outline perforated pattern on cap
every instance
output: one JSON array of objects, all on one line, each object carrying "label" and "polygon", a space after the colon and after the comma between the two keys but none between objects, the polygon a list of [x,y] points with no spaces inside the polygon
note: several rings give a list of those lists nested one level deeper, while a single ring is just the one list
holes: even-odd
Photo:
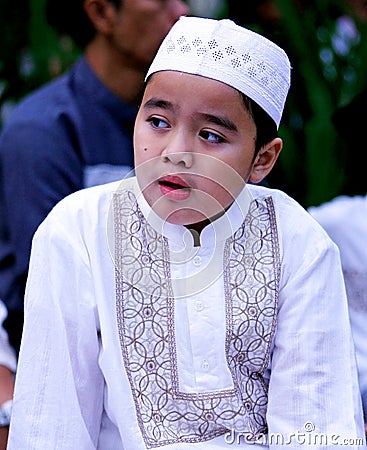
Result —
[{"label": "perforated pattern on cap", "polygon": [[147,78],[153,73],[164,70],[182,71],[187,73],[200,75],[223,82],[237,89],[247,95],[260,105],[272,118],[279,125],[290,84],[290,65],[287,55],[281,48],[262,36],[250,30],[238,26],[230,20],[217,20],[192,17],[182,17],[173,27],[163,42],[147,74]]}]

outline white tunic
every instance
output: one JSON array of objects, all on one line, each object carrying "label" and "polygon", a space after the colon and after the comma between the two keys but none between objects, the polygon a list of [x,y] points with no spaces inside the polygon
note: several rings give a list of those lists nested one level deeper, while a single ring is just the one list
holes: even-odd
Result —
[{"label": "white tunic", "polygon": [[[315,444],[315,448],[333,448],[346,438],[351,448],[362,448],[364,431],[353,348],[338,250],[322,229],[298,204],[281,192],[253,186],[247,187],[225,215],[202,231],[200,246],[195,247],[191,233],[185,227],[161,222],[150,209],[139,192],[134,179],[77,192],[59,203],[38,230],[34,238],[26,296],[25,326],[16,382],[16,389],[8,449],[65,449],[138,450],[161,447],[168,450],[213,449],[239,445],[243,448],[285,448]],[[247,438],[257,439],[257,444],[245,442]]]},{"label": "white tunic", "polygon": [[339,247],[348,300],[350,318],[356,351],[360,388],[365,400],[365,414],[367,414],[367,196],[340,196],[318,207],[312,207],[309,211],[328,233],[331,238]]}]

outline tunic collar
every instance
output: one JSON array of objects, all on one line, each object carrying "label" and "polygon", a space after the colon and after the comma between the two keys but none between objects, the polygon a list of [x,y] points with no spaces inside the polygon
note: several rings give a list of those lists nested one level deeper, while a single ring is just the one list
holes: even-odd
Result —
[{"label": "tunic collar", "polygon": [[[212,247],[220,241],[224,241],[235,233],[242,225],[248,212],[250,204],[253,198],[246,185],[226,213],[206,226],[202,231],[200,237],[200,247]],[[192,234],[185,226],[173,224],[162,220],[152,209],[148,204],[142,193],[137,198],[138,204],[144,216],[151,226],[160,234],[167,238],[171,245],[173,245],[178,249],[192,247],[194,246],[194,239]]]}]

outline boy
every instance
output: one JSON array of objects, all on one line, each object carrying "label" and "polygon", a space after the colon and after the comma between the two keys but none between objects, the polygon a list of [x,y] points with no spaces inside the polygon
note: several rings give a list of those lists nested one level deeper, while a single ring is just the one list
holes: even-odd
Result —
[{"label": "boy", "polygon": [[238,441],[242,448],[296,447],[301,439],[316,440],[316,448],[327,447],[319,439],[346,439],[352,448],[363,447],[363,423],[343,283],[337,249],[321,229],[301,207],[283,193],[245,184],[249,179],[256,184],[271,171],[283,144],[277,132],[290,81],[290,66],[286,54],[270,41],[227,20],[181,18],[166,37],[147,75],[147,84],[135,125],[134,142],[137,177],[114,184],[82,191],[59,203],[40,228],[34,240],[26,301],[26,319],[17,377],[9,448],[145,449],[161,447],[166,449],[223,448]]}]

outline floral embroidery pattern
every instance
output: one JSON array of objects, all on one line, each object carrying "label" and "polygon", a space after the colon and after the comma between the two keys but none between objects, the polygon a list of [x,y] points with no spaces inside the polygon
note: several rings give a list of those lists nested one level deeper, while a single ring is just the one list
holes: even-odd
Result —
[{"label": "floral embroidery pattern", "polygon": [[255,439],[258,434],[266,431],[267,388],[262,377],[269,361],[270,348],[276,321],[279,263],[275,218],[270,198],[252,202],[244,224],[226,243],[224,258],[223,275],[225,286],[226,318],[226,350],[228,365],[232,374],[234,389],[194,394],[179,393],[174,328],[174,298],[170,278],[169,249],[167,240],[148,224],[138,207],[134,193],[128,190],[114,194],[115,257],[116,265],[116,308],[121,348],[135,403],[137,418],[147,449],[180,442],[197,442],[209,440],[224,434],[230,429],[243,432]]}]

